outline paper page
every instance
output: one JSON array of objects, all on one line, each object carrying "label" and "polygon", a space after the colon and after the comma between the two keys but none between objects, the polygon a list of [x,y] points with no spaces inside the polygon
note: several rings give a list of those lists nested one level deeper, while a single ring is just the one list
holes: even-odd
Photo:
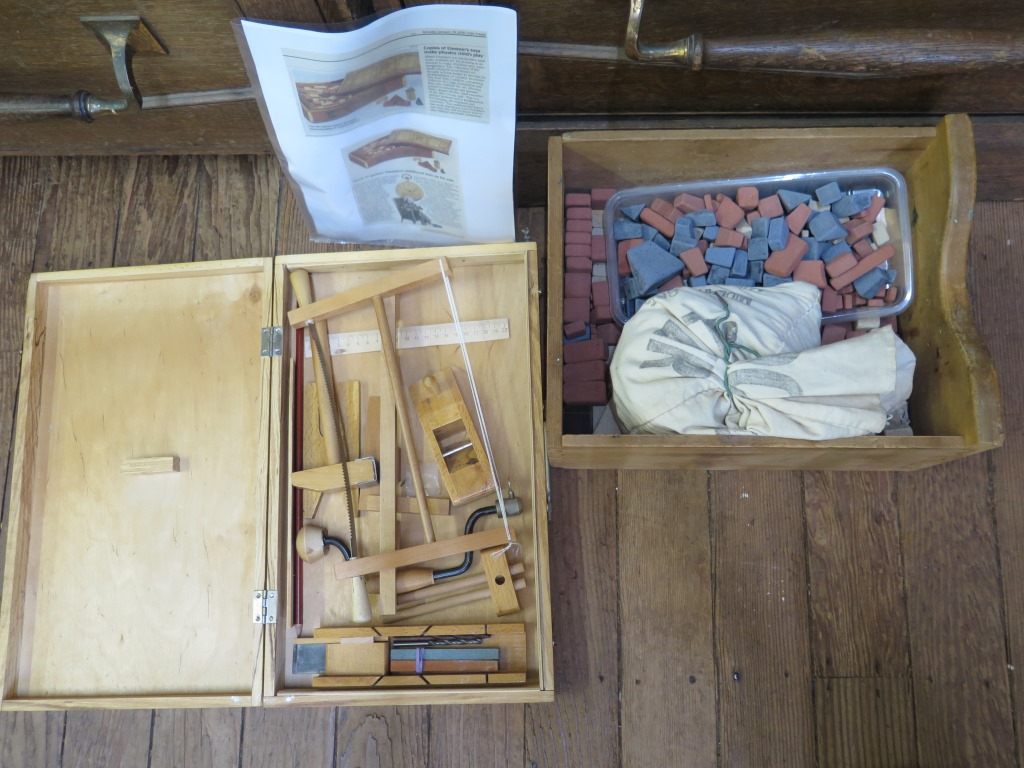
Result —
[{"label": "paper page", "polygon": [[248,45],[250,74],[264,101],[263,109],[282,162],[310,216],[315,236],[329,240],[437,245],[514,240],[512,188],[515,112],[517,34],[515,12],[504,8],[448,5],[415,7],[392,13],[362,28],[347,32],[326,32],[241,20],[240,44]]}]

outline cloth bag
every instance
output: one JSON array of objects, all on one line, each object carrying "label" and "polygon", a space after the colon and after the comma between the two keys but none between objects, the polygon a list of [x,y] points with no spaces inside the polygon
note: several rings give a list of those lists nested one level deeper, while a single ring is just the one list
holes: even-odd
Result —
[{"label": "cloth bag", "polygon": [[820,301],[818,289],[808,283],[792,282],[769,288],[718,286],[674,289],[649,299],[624,327],[610,367],[616,416],[627,432],[650,434],[726,434],[821,440],[881,433],[890,405],[907,400],[912,382],[914,356],[888,326],[853,339],[820,347]]}]

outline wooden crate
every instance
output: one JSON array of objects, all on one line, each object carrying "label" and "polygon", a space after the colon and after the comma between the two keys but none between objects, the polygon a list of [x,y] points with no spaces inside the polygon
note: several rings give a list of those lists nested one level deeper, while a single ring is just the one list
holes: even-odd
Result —
[{"label": "wooden crate", "polygon": [[[549,139],[547,373],[547,443],[551,465],[582,468],[637,468],[899,470],[915,469],[998,447],[1003,441],[1001,394],[991,358],[975,329],[966,282],[968,247],[976,180],[973,134],[969,117],[953,114],[934,128],[773,129],[571,133]],[[871,436],[822,442],[737,436],[612,436],[563,434],[561,334],[565,192],[604,188],[624,188],[707,178],[723,178],[876,166],[894,167],[907,178],[913,221],[916,296],[910,309],[899,317],[902,336],[918,358],[910,410],[914,437]]]},{"label": "wooden crate", "polygon": [[[3,709],[137,708],[549,701],[553,695],[545,469],[541,423],[537,253],[532,243],[452,248],[328,254],[33,275],[30,282],[18,408],[0,628]],[[524,514],[512,519],[527,580],[519,613],[497,619],[487,600],[403,623],[464,625],[513,622],[526,624],[526,683],[522,684],[328,690],[311,688],[311,679],[291,676],[290,655],[299,629],[293,625],[291,452],[295,359],[294,333],[285,325],[285,312],[296,305],[287,278],[291,269],[309,269],[319,298],[380,277],[395,269],[448,256],[461,320],[508,317],[509,339],[468,345],[500,475],[524,502]],[[336,553],[305,569],[304,636],[319,626],[345,626],[352,582],[333,578]],[[451,320],[443,285],[439,280],[398,297],[399,326],[445,323]],[[337,380],[360,380],[363,412],[383,385],[380,353],[336,355],[331,361]],[[457,345],[399,351],[406,384],[444,365],[465,368]],[[331,333],[372,330],[373,311],[364,307],[329,322]],[[254,592],[278,591],[278,623],[253,623]],[[282,355],[261,355],[262,329],[284,326]],[[340,504],[324,499],[316,518],[329,528],[339,525]],[[123,461],[175,455],[149,475]],[[452,510],[459,527],[469,512],[493,499]],[[415,421],[420,457],[427,456]],[[312,360],[306,359],[305,374],[312,381]]]}]

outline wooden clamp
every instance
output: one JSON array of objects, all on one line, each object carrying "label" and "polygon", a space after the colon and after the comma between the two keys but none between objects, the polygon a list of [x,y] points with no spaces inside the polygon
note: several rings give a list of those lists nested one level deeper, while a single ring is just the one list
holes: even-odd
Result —
[{"label": "wooden clamp", "polygon": [[490,465],[476,429],[451,369],[446,369],[439,374],[425,377],[411,386],[410,390],[428,446],[439,469],[441,478],[453,504],[458,505],[483,496],[494,489]]}]

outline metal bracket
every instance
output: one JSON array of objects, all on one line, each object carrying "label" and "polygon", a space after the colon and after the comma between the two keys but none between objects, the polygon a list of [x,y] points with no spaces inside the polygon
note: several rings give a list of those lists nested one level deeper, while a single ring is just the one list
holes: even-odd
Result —
[{"label": "metal bracket", "polygon": [[121,96],[117,99],[101,99],[82,89],[69,96],[27,95],[0,94],[0,119],[28,120],[51,116],[68,116],[89,123],[99,114],[114,114],[129,111],[139,111],[142,106],[142,97],[134,81],[131,63],[133,55],[165,55],[169,52],[157,39],[143,20],[137,16],[88,16],[79,19],[97,37],[110,53],[115,76]]},{"label": "metal bracket", "polygon": [[261,329],[261,357],[278,357],[283,355],[283,326],[276,326],[274,327],[265,327]]},{"label": "metal bracket", "polygon": [[258,590],[254,592],[253,603],[253,624],[276,624],[277,620],[277,604],[278,594],[276,590]]},{"label": "metal bracket", "polygon": [[639,42],[639,28],[645,0],[630,0],[630,7],[624,43],[624,53],[630,59],[640,62],[650,62],[671,63],[688,67],[694,70],[700,70],[703,65],[703,40],[701,35],[697,33],[671,43],[660,45],[646,45]]}]

